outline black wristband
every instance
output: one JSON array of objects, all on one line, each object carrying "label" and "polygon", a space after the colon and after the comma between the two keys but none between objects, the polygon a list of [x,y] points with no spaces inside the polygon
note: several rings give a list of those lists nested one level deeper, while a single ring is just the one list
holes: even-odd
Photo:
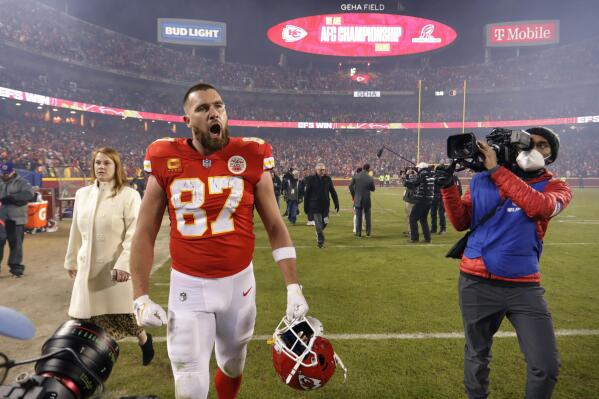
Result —
[{"label": "black wristband", "polygon": [[491,175],[495,173],[501,166],[499,165],[497,165],[492,168],[488,170],[489,175]]}]

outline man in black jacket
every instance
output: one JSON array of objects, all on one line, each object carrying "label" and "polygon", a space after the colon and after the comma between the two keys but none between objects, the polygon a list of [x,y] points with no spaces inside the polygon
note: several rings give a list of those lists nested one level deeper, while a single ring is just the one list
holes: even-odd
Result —
[{"label": "man in black jacket", "polygon": [[371,203],[370,192],[375,190],[374,180],[370,175],[370,164],[365,164],[362,169],[362,171],[354,176],[351,181],[349,188],[352,197],[354,201],[354,205],[356,222],[356,230],[355,235],[361,238],[362,220],[362,214],[364,214],[366,223],[366,234],[369,238],[371,234]]},{"label": "man in black jacket", "polygon": [[324,246],[325,239],[323,231],[328,223],[328,217],[330,205],[329,193],[333,200],[336,212],[339,212],[339,204],[338,197],[331,178],[325,174],[325,165],[322,163],[318,163],[315,168],[316,174],[309,176],[305,179],[305,185],[304,208],[305,213],[313,216],[317,235],[317,244],[320,249]]},{"label": "man in black jacket", "polygon": [[281,181],[281,186],[284,203],[285,203],[286,207],[285,211],[283,215],[284,217],[288,216],[287,199],[287,193],[285,188],[287,187],[287,183],[292,176],[293,168],[289,168],[288,171],[283,174]]},{"label": "man in black jacket", "polygon": [[431,237],[428,222],[428,216],[434,194],[434,177],[432,171],[430,171],[428,164],[422,162],[417,165],[418,173],[410,176],[406,183],[407,187],[415,189],[414,194],[414,206],[410,215],[410,236],[409,243],[418,243],[419,239],[418,222],[420,222],[424,239],[423,243],[431,243]]},{"label": "man in black jacket", "polygon": [[[25,266],[22,264],[23,254],[24,226],[27,220],[27,204],[34,194],[31,184],[25,179],[17,174],[13,164],[10,162],[0,163],[0,201],[5,208],[7,213],[6,220],[6,232],[10,250],[8,262],[11,274],[15,277],[21,277],[24,273]],[[2,262],[4,250],[4,242],[0,249],[0,263]]]},{"label": "man in black jacket", "polygon": [[272,174],[272,178],[275,196],[276,202],[277,202],[277,206],[281,206],[279,204],[280,197],[282,190],[282,181],[278,174],[273,170]]},{"label": "man in black jacket", "polygon": [[299,203],[301,203],[303,199],[303,181],[299,179],[299,170],[294,170],[291,177],[286,180],[284,190],[286,194],[286,198],[288,218],[289,222],[293,225],[296,225],[297,216],[299,213]]},{"label": "man in black jacket", "polygon": [[[439,224],[439,229],[438,234],[440,235],[446,233],[446,225],[445,210],[443,204],[441,193],[441,187],[439,181],[435,178],[434,191],[434,195],[432,201],[430,212],[431,216],[431,233],[437,233],[437,227]],[[435,170],[440,169],[440,165],[435,166]]]},{"label": "man in black jacket", "polygon": [[400,172],[400,177],[402,184],[405,188],[405,191],[403,196],[405,215],[405,222],[406,230],[402,233],[406,236],[410,236],[410,216],[415,202],[414,198],[415,188],[407,182],[412,180],[412,175],[416,175],[417,171],[413,168],[408,168]]}]

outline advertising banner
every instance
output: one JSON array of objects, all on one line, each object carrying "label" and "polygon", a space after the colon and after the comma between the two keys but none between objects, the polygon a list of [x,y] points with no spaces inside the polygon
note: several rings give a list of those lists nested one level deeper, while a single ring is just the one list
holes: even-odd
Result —
[{"label": "advertising banner", "polygon": [[487,47],[513,47],[554,44],[559,43],[559,20],[539,20],[537,21],[529,21],[509,22],[488,24],[485,29],[486,43]]},{"label": "advertising banner", "polygon": [[158,42],[197,46],[217,46],[226,47],[226,23],[211,21],[181,19],[159,18],[157,21]]},{"label": "advertising banner", "polygon": [[267,33],[269,40],[278,45],[293,50],[308,53],[334,56],[365,57],[394,56],[427,52],[444,47],[452,43],[457,37],[455,30],[444,24],[436,21],[420,18],[400,15],[371,13],[346,13],[309,16],[286,21],[278,24],[270,28]]},{"label": "advertising banner", "polygon": [[[14,90],[9,88],[0,87],[0,96],[17,101],[23,101],[55,107],[59,107],[77,111],[88,112],[124,118],[136,118],[140,120],[150,120],[183,123],[182,115],[173,115],[123,109],[106,106],[83,103]],[[415,129],[419,126],[417,122],[334,122],[303,121],[297,122],[290,121],[286,122],[274,121],[242,120],[229,120],[229,126],[242,126],[262,128],[293,128],[316,129],[352,129],[375,130]],[[525,120],[470,121],[465,122],[465,128],[484,128],[553,125],[599,123],[599,115]],[[463,126],[461,121],[453,121],[451,122],[421,122],[420,127],[424,129],[459,129]],[[367,97],[378,96],[381,92],[371,91],[362,93],[368,93]]]},{"label": "advertising banner", "polygon": [[353,97],[370,97],[368,98],[375,97],[381,97],[381,92],[379,91],[354,91],[353,93]]}]

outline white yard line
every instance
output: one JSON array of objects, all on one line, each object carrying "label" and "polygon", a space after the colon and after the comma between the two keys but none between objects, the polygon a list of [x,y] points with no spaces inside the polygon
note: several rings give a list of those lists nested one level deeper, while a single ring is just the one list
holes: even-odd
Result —
[{"label": "white yard line", "polygon": [[[327,334],[326,337],[332,340],[403,340],[436,339],[464,339],[463,332],[450,332],[432,333],[416,332],[414,333],[376,334]],[[593,329],[561,329],[555,331],[555,336],[599,336],[599,330]],[[500,331],[493,336],[496,338],[512,338],[516,337],[516,332]],[[265,341],[273,337],[270,335],[257,335],[252,338],[253,341]],[[165,342],[167,337],[161,336],[154,336],[153,339],[156,342]],[[137,343],[137,338],[129,337],[120,342],[133,342]]]}]

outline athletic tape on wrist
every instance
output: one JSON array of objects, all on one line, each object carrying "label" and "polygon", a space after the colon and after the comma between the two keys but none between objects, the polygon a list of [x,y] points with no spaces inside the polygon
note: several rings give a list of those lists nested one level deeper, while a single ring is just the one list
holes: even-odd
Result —
[{"label": "athletic tape on wrist", "polygon": [[282,247],[274,250],[272,252],[273,257],[275,262],[278,262],[285,259],[296,259],[296,251],[294,247]]}]

